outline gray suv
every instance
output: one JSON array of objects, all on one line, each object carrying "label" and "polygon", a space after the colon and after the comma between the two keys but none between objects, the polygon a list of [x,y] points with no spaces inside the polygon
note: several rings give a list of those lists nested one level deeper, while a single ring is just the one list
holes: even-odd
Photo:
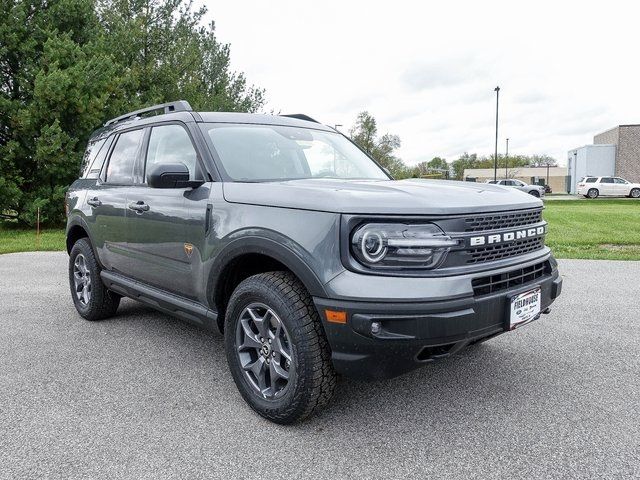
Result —
[{"label": "gray suv", "polygon": [[487,180],[486,184],[493,184],[510,187],[516,188],[527,193],[536,197],[542,197],[545,195],[546,189],[544,186],[527,184],[517,179],[502,179],[498,180]]},{"label": "gray suv", "polygon": [[317,411],[333,397],[338,373],[361,379],[391,378],[537,319],[561,292],[562,283],[554,257],[544,243],[546,229],[540,200],[517,190],[482,184],[420,180],[396,181],[344,135],[303,115],[280,116],[236,113],[196,113],[182,100],[133,112],[109,121],[89,138],[80,176],[67,193],[67,242],[71,296],[78,313],[89,321],[113,316],[123,295],[203,327],[223,332],[229,368],[241,395],[256,412],[277,423],[292,423]]}]

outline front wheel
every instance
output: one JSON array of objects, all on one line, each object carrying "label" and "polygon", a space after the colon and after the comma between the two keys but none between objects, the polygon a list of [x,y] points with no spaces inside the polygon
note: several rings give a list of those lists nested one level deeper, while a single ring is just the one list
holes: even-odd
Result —
[{"label": "front wheel", "polygon": [[539,191],[535,190],[533,190],[529,192],[530,194],[531,195],[538,198],[540,197],[540,195]]},{"label": "front wheel", "polygon": [[632,198],[640,198],[640,188],[633,188],[631,191],[629,196]]},{"label": "front wheel", "polygon": [[330,350],[317,312],[310,296],[302,284],[289,272],[270,272],[252,276],[240,283],[232,295],[226,312],[224,329],[227,360],[236,385],[245,401],[260,415],[276,423],[287,424],[301,420],[324,407],[332,398],[336,384],[336,376],[330,358]]},{"label": "front wheel", "polygon": [[91,321],[107,318],[114,315],[118,307],[121,296],[108,290],[103,283],[100,277],[100,267],[97,261],[90,243],[85,237],[76,242],[71,250],[69,260],[69,280],[72,299],[75,307],[79,314],[84,318]]}]

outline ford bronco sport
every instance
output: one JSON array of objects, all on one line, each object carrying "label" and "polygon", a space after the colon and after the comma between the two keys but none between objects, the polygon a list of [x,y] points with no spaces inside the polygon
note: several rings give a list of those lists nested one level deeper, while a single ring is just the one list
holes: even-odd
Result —
[{"label": "ford bronco sport", "polygon": [[255,411],[276,423],[292,423],[325,406],[334,392],[337,374],[367,379],[390,378],[537,319],[560,293],[562,284],[553,255],[544,243],[546,224],[542,218],[542,202],[524,192],[486,184],[419,180],[396,181],[344,135],[303,115],[287,116],[193,112],[188,103],[181,101],[129,113],[109,121],[89,139],[80,177],[67,191],[67,242],[71,296],[79,315],[90,321],[113,316],[123,295],[198,325],[223,332],[229,368],[241,395]]}]

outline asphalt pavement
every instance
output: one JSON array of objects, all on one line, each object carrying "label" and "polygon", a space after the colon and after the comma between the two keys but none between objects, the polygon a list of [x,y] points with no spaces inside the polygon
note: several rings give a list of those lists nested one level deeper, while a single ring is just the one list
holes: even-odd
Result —
[{"label": "asphalt pavement", "polygon": [[127,478],[141,479],[252,478],[494,478],[640,478],[640,262],[561,260],[565,290],[549,315],[534,323],[394,380],[370,383],[341,379],[335,401],[321,415],[295,426],[277,426],[257,417],[241,399],[228,371],[221,338],[126,299],[114,319],[93,323],[82,320],[75,312],[68,292],[65,253],[0,254],[0,478],[24,479]]}]

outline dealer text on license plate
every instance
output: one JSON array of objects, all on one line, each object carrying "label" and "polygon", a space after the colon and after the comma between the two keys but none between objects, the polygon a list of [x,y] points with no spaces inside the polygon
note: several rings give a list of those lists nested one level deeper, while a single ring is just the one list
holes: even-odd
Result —
[{"label": "dealer text on license plate", "polygon": [[529,322],[539,317],[541,308],[541,291],[539,287],[517,295],[511,298],[510,313],[510,329],[514,329]]}]

